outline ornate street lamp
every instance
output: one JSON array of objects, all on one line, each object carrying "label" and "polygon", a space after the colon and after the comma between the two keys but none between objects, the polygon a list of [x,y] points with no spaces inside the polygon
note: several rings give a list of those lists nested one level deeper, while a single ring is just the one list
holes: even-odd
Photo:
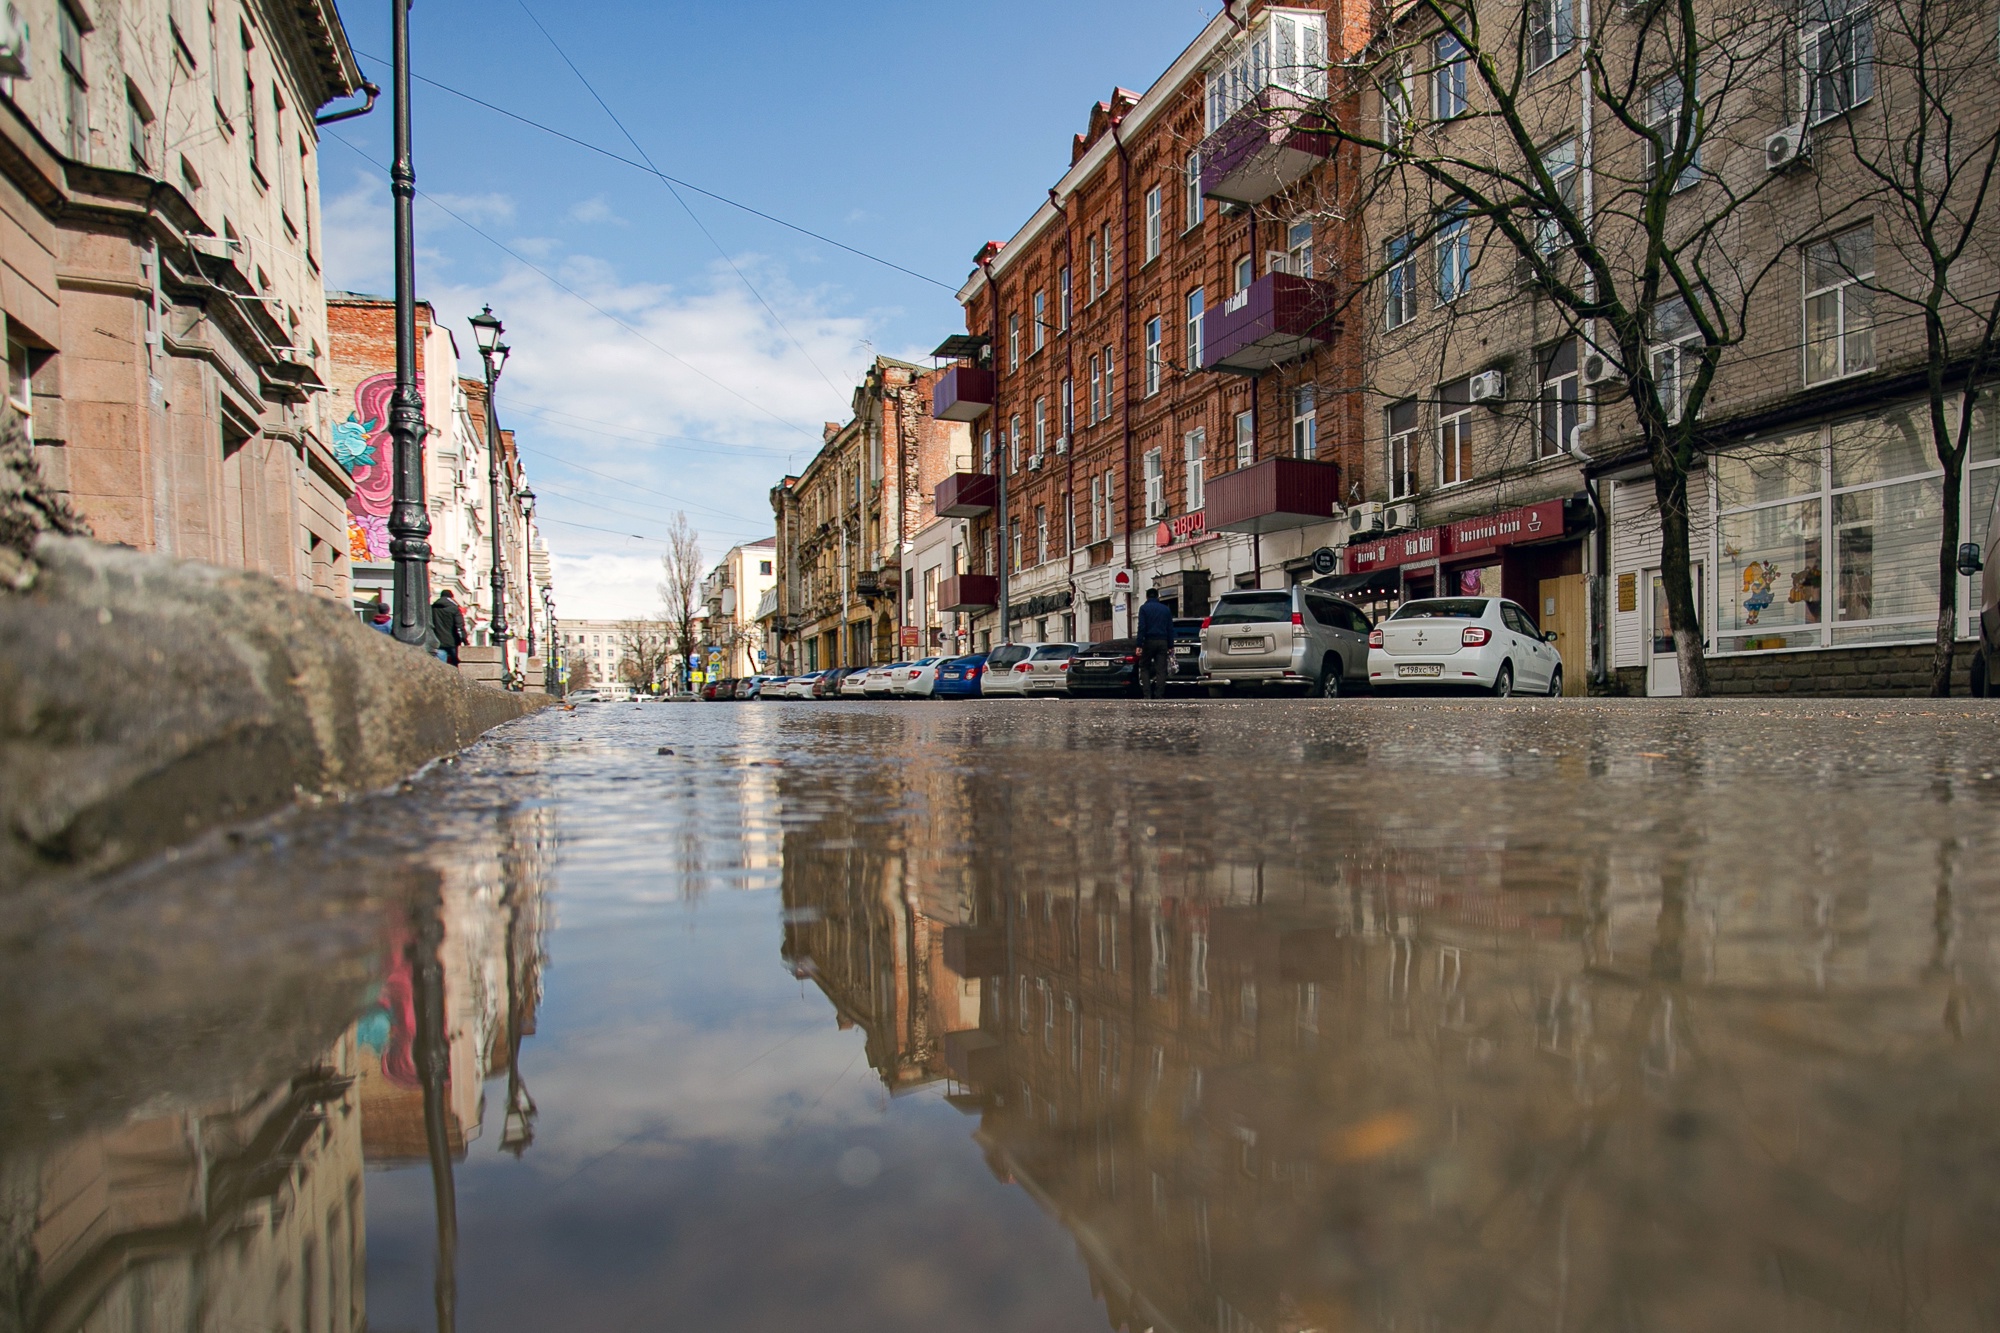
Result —
[{"label": "ornate street lamp", "polygon": [[537,497],[532,488],[524,485],[518,495],[522,513],[524,612],[527,618],[527,657],[536,657],[536,634],[534,608],[534,583],[532,565],[532,518]]},{"label": "ornate street lamp", "polygon": [[425,500],[423,442],[425,434],[423,401],[417,388],[413,203],[416,181],[411,150],[408,10],[412,0],[392,0],[393,161],[390,173],[394,206],[396,381],[388,411],[389,430],[393,441],[392,500],[388,523],[394,571],[394,638],[433,651],[437,645],[431,625],[429,575],[431,525]]},{"label": "ornate street lamp", "polygon": [[509,349],[499,341],[505,327],[486,305],[481,314],[470,319],[483,364],[486,389],[486,429],[489,458],[489,493],[491,524],[491,640],[499,647],[508,633],[504,599],[505,577],[502,565],[499,482],[499,433],[497,427],[496,383],[502,372]]}]

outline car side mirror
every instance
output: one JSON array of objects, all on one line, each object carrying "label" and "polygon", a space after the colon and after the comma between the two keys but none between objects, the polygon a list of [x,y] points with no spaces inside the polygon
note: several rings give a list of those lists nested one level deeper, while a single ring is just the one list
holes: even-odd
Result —
[{"label": "car side mirror", "polygon": [[1545,642],[1554,643],[1559,639],[1559,632],[1552,630],[1546,632],[1541,636]]},{"label": "car side mirror", "polygon": [[1983,552],[1978,543],[1964,543],[1959,547],[1957,564],[1959,573],[1968,578],[1983,571]]}]

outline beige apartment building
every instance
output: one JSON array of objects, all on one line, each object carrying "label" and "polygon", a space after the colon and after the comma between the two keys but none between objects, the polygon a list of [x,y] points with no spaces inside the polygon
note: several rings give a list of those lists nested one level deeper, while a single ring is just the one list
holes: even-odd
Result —
[{"label": "beige apartment building", "polygon": [[733,546],[702,583],[701,598],[706,612],[708,669],[730,679],[765,672],[771,659],[759,613],[767,595],[776,587],[776,537]]},{"label": "beige apartment building", "polygon": [[8,402],[28,418],[45,475],[66,492],[100,538],[178,557],[264,571],[287,585],[345,598],[349,579],[344,506],[353,484],[332,453],[323,389],[330,370],[321,274],[316,111],[358,90],[362,80],[333,0],[16,0],[0,29],[0,213],[8,221],[0,240]]},{"label": "beige apartment building", "polygon": [[[1366,169],[1371,298],[1348,322],[1368,333],[1365,503],[1349,508],[1345,572],[1384,598],[1482,591],[1516,599],[1558,633],[1570,692],[1679,693],[1654,478],[1627,383],[1646,376],[1669,423],[1694,422],[1686,511],[1697,617],[1716,692],[1923,693],[1937,616],[1943,473],[1924,426],[1929,350],[1917,300],[1929,277],[1904,212],[1880,175],[1935,117],[1912,91],[1920,63],[1934,79],[1947,47],[1908,41],[1920,5],[1702,5],[1698,18],[1702,73],[1690,84],[1667,59],[1675,10],[1571,0],[1479,5],[1483,49],[1470,52],[1439,9],[1420,3],[1379,35],[1362,81],[1364,134],[1389,147]],[[1950,103],[1961,145],[1992,133],[2000,76],[1991,57],[1993,10],[1972,8]],[[2000,217],[1975,224],[1951,283],[1964,305],[1944,314],[1959,334],[1992,297]],[[1965,541],[1981,539],[2000,467],[1991,412],[1976,413],[1960,513]],[[1561,290],[1621,299],[1643,322],[1642,335],[1622,341],[1612,317],[1582,318]],[[1644,288],[1648,207],[1686,284]],[[1941,189],[1967,189],[1934,119],[1924,167]],[[1693,408],[1704,347],[1700,316],[1720,325],[1714,380]],[[1591,46],[1631,80],[1607,87],[1584,58]],[[1510,195],[1498,174],[1540,169],[1548,183]],[[1960,636],[1971,634],[1974,588],[1957,586]],[[1526,132],[1513,135],[1498,116],[1503,98]]]}]

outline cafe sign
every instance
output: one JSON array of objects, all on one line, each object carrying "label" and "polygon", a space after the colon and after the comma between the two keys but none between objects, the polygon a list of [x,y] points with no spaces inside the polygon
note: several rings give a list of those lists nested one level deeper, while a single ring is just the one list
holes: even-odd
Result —
[{"label": "cafe sign", "polygon": [[1563,536],[1565,531],[1564,502],[1558,499],[1438,527],[1394,535],[1348,546],[1345,565],[1347,573],[1361,573],[1431,560],[1452,561],[1489,555],[1506,546]]},{"label": "cafe sign", "polygon": [[1156,548],[1164,548],[1198,539],[1206,535],[1205,510],[1184,514],[1161,521],[1156,531]]}]

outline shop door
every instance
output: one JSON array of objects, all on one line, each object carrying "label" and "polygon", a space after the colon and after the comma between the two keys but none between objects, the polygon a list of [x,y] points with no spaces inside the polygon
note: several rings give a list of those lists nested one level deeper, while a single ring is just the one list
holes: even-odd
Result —
[{"label": "shop door", "polygon": [[1588,643],[1587,580],[1583,574],[1575,574],[1540,580],[1539,585],[1539,627],[1543,632],[1554,631],[1557,637],[1553,645],[1562,660],[1565,696],[1581,697],[1588,693]]},{"label": "shop door", "polygon": [[[1646,628],[1647,693],[1651,697],[1678,697],[1681,693],[1680,676],[1663,576],[1659,570],[1651,570],[1644,574],[1648,591],[1646,605],[1647,619]],[[1700,604],[1702,593],[1702,568],[1697,564],[1693,571],[1696,602]]]}]

